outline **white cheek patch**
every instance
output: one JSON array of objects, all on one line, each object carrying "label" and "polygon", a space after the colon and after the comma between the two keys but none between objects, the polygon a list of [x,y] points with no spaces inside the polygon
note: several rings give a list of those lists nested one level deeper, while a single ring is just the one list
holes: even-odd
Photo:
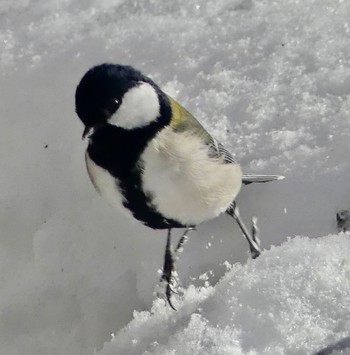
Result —
[{"label": "white cheek patch", "polygon": [[111,124],[126,129],[130,129],[139,128],[147,125],[156,119],[160,113],[160,106],[157,93],[153,87],[147,83],[143,82],[132,88],[123,96],[122,103],[117,112],[107,121]]}]

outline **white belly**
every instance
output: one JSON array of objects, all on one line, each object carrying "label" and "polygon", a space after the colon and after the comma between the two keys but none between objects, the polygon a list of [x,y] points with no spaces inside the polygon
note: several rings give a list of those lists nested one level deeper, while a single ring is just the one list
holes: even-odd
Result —
[{"label": "white belly", "polygon": [[143,186],[144,190],[149,192],[152,197],[152,203],[161,214],[168,218],[174,219],[184,224],[195,225],[218,216],[226,210],[237,195],[241,186],[241,170],[239,164],[224,164],[217,159],[208,157],[208,147],[197,137],[184,133],[174,132],[170,127],[161,131],[145,150],[142,156],[144,163]]}]

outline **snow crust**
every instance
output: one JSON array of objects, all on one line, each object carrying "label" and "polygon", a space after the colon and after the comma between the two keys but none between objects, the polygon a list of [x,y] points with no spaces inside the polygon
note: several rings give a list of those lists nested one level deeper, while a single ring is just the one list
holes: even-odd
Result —
[{"label": "snow crust", "polygon": [[[0,354],[13,355],[120,353],[174,354],[175,349],[192,348],[196,351],[225,353],[224,346],[235,354],[266,353],[297,354],[310,353],[349,336],[348,297],[345,292],[348,280],[348,234],[317,239],[294,239],[280,248],[273,248],[254,263],[248,262],[247,245],[230,219],[224,216],[201,226],[192,234],[177,266],[185,294],[185,303],[175,315],[154,298],[153,292],[159,278],[157,271],[162,264],[165,235],[125,220],[96,194],[88,178],[84,164],[85,143],[80,140],[83,128],[74,112],[74,91],[81,77],[91,66],[107,61],[133,65],[152,77],[160,86],[188,109],[230,150],[245,172],[285,174],[285,181],[242,188],[237,200],[243,218],[248,222],[252,215],[258,215],[263,247],[267,249],[297,235],[313,238],[336,233],[336,211],[349,208],[350,66],[349,25],[350,3],[340,0],[211,0],[207,1],[121,0],[58,1],[2,0],[0,4],[0,282]],[[235,266],[226,274],[225,261]],[[158,331],[160,336],[151,335],[148,328]],[[118,341],[109,342],[112,332]],[[207,282],[208,288],[196,289]],[[141,313],[152,308],[153,314]]]}]

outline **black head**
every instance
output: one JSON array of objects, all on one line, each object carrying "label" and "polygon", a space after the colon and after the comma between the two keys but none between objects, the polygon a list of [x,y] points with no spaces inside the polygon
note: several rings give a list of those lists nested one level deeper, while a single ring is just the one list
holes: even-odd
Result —
[{"label": "black head", "polygon": [[105,63],[92,68],[83,76],[76,90],[75,98],[76,112],[85,126],[94,126],[97,124],[104,123],[119,107],[123,96],[128,90],[138,82],[143,80],[144,76],[140,72],[129,66],[124,66]]},{"label": "black head", "polygon": [[87,128],[94,127],[110,123],[123,128],[130,129],[140,127],[146,122],[150,122],[155,120],[164,113],[164,106],[169,106],[168,101],[166,96],[153,81],[145,76],[140,72],[130,66],[117,65],[105,63],[92,68],[83,76],[76,90],[75,99],[76,113]]}]

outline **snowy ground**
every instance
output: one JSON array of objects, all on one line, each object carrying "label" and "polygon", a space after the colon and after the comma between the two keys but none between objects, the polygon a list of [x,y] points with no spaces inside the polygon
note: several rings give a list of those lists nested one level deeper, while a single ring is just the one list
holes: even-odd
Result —
[{"label": "snowy ground", "polygon": [[348,254],[350,246],[349,234],[345,235],[314,239],[297,238],[279,248],[274,248],[257,260],[243,266],[236,264],[215,287],[205,287],[199,290],[189,286],[186,292],[184,306],[175,312],[164,306],[164,302],[156,300],[150,312],[138,312],[134,314],[134,320],[97,354],[102,355],[127,354],[154,354],[210,355],[215,354],[226,355],[237,354],[307,354],[325,347],[332,341],[349,338],[350,316],[350,264]]},{"label": "snowy ground", "polygon": [[[270,248],[296,236],[320,237],[336,233],[335,211],[350,207],[349,179],[350,127],[350,3],[342,0],[243,0],[175,1],[153,0],[92,0],[81,2],[70,0],[22,0],[18,1],[2,0],[0,4],[0,171],[0,219],[2,230],[0,238],[0,354],[98,354],[278,354],[307,354],[350,337],[349,312],[349,235],[331,236],[317,239],[295,238],[279,247]],[[97,195],[87,177],[83,158],[85,143],[81,141],[82,126],[74,113],[74,94],[76,85],[88,67],[105,61],[130,64],[145,72],[201,120],[208,129],[231,150],[246,172],[281,173],[287,177],[283,182],[242,188],[238,201],[244,220],[257,214],[264,248],[270,249],[256,261],[247,263],[247,245],[231,221],[223,216],[202,226],[191,236],[177,268],[185,290],[185,302],[175,314],[153,296],[165,242],[164,233],[151,231],[137,224],[131,225],[120,217]],[[196,289],[204,283],[198,276],[213,270],[209,287]],[[226,260],[231,264],[238,262],[229,273],[223,265]]]}]

